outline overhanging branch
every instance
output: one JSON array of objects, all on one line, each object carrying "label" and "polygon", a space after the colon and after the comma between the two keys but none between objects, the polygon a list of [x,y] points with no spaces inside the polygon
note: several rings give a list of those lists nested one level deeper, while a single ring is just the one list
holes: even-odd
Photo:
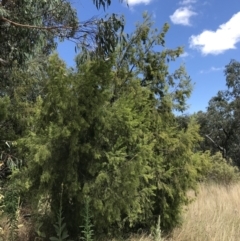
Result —
[{"label": "overhanging branch", "polygon": [[59,26],[52,26],[48,27],[42,26],[30,25],[18,23],[8,19],[4,17],[1,17],[1,21],[2,20],[9,23],[14,26],[19,27],[34,29],[45,30],[63,29],[73,29],[76,27],[66,26],[61,25]]}]

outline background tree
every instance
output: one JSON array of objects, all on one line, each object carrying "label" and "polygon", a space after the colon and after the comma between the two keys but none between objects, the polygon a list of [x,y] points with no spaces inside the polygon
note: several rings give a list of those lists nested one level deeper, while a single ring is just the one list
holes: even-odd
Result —
[{"label": "background tree", "polygon": [[234,161],[235,164],[239,165],[239,140],[239,130],[240,132],[239,120],[240,107],[239,96],[240,92],[239,87],[240,65],[237,61],[233,60],[225,67],[226,83],[228,89],[224,91],[219,91],[216,96],[209,101],[209,105],[206,113],[198,113],[197,115],[199,122],[201,126],[201,130],[202,136],[205,136],[205,141],[202,147],[205,150],[210,149],[214,153],[220,151],[223,155],[223,157],[230,158]]},{"label": "background tree", "polygon": [[[22,0],[15,1],[3,0],[0,3],[0,54],[0,74],[2,78],[0,93],[2,96],[11,84],[7,80],[10,70],[13,65],[22,66],[28,60],[40,55],[49,55],[56,47],[56,39],[61,40],[69,39],[76,42],[77,46],[83,50],[92,50],[97,43],[99,53],[104,54],[113,50],[117,40],[117,32],[120,27],[123,27],[123,18],[119,18],[116,14],[100,19],[94,18],[88,20],[84,22],[79,22],[76,11],[67,0],[52,0],[48,1],[42,0],[38,1]],[[111,1],[101,0],[94,1],[97,8],[110,6]]]}]

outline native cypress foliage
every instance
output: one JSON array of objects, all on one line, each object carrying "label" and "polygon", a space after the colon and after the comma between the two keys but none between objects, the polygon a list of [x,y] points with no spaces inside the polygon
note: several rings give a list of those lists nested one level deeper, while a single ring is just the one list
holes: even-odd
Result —
[{"label": "native cypress foliage", "polygon": [[[132,226],[144,218],[144,209],[150,209],[151,202],[149,198],[153,195],[154,186],[149,183],[152,178],[151,166],[152,158],[152,151],[154,144],[154,138],[152,133],[148,131],[150,127],[151,111],[153,107],[151,102],[148,98],[150,92],[141,88],[136,80],[134,81],[120,98],[111,107],[110,103],[108,109],[109,114],[107,123],[102,130],[105,135],[99,139],[104,151],[102,158],[102,164],[95,164],[96,179],[88,184],[84,185],[84,192],[89,193],[91,197],[94,197],[93,207],[97,215],[95,227],[99,227],[108,230],[114,224],[121,229],[125,226]],[[103,224],[101,220],[107,220]]]},{"label": "native cypress foliage", "polygon": [[110,77],[109,67],[100,63],[84,65],[83,70],[85,73],[81,72],[73,77],[71,73],[67,73],[65,65],[54,55],[50,60],[47,72],[48,80],[45,87],[46,95],[37,101],[35,114],[32,118],[31,130],[23,141],[23,148],[27,147],[29,151],[26,157],[29,161],[27,170],[30,179],[25,182],[29,183],[32,194],[38,199],[40,195],[49,194],[52,198],[52,209],[57,201],[57,194],[59,191],[61,181],[68,187],[63,196],[63,209],[65,214],[69,213],[69,220],[73,212],[73,224],[79,225],[79,220],[74,220],[74,214],[79,218],[80,212],[74,210],[78,207],[76,202],[67,207],[66,204],[70,199],[75,200],[84,183],[92,176],[89,170],[94,159],[98,154],[99,150],[94,147],[97,143],[94,132],[97,121],[103,107],[105,98],[108,94],[105,90],[105,86]]},{"label": "native cypress foliage", "polygon": [[187,192],[191,188],[195,189],[198,179],[207,172],[205,167],[208,162],[208,158],[203,154],[193,152],[201,138],[198,133],[198,126],[194,120],[189,123],[188,128],[179,130],[177,125],[170,122],[166,122],[166,118],[161,118],[160,114],[155,124],[157,135],[157,141],[155,147],[155,155],[154,177],[153,181],[156,186],[155,196],[153,197],[154,205],[153,213],[156,221],[157,215],[161,214],[161,225],[163,230],[170,230],[181,221],[182,207],[188,203]]},{"label": "native cypress foliage", "polygon": [[[152,192],[152,188],[144,186],[142,182],[147,183],[151,177],[148,163],[151,158],[151,153],[153,138],[151,133],[146,133],[149,125],[149,109],[153,108],[152,101],[148,99],[149,91],[141,88],[136,80],[128,88],[122,97],[112,105],[110,101],[112,95],[110,85],[112,77],[111,68],[111,63],[98,62],[94,63],[86,63],[77,74],[67,74],[64,64],[55,57],[52,57],[47,72],[50,81],[46,84],[46,97],[38,100],[36,107],[36,114],[33,118],[34,131],[30,132],[21,144],[28,148],[28,167],[27,171],[29,178],[26,182],[30,184],[31,193],[38,199],[39,195],[50,194],[53,200],[52,207],[54,208],[56,194],[59,190],[59,183],[63,182],[68,187],[63,196],[63,208],[65,215],[69,215],[69,221],[76,217],[75,224],[79,225],[80,219],[81,201],[84,196],[91,194],[96,226],[101,230],[116,222],[122,223],[122,215],[126,216],[126,222],[132,222],[138,219],[138,215],[142,213],[142,208],[147,198]],[[70,198],[74,203],[67,206]],[[136,98],[143,99],[143,101],[136,102]],[[105,224],[100,220],[105,219]]]},{"label": "native cypress foliage", "polygon": [[12,68],[11,73],[11,77],[8,79],[11,87],[7,89],[7,93],[5,97],[0,98],[1,112],[3,113],[2,120],[0,116],[0,160],[4,164],[1,169],[1,179],[4,179],[4,184],[8,184],[6,178],[12,172],[8,169],[14,167],[19,167],[23,164],[22,161],[22,154],[17,151],[16,146],[18,139],[22,137],[28,129],[32,113],[34,112],[34,107],[37,97],[44,94],[43,88],[44,90],[43,78],[44,72],[41,70],[44,70],[44,64],[46,59],[42,58],[41,62],[38,60],[28,62],[28,71],[23,70],[16,67]]},{"label": "native cypress foliage", "polygon": [[[159,215],[161,215],[161,225],[165,231],[169,230],[179,222],[182,206],[187,203],[187,189],[195,187],[197,181],[203,171],[206,160],[205,155],[193,153],[200,139],[198,132],[198,126],[193,118],[186,128],[182,128],[173,113],[174,110],[182,110],[186,108],[185,101],[191,91],[190,80],[182,66],[171,75],[168,70],[168,63],[170,59],[174,59],[181,53],[182,49],[155,51],[154,46],[161,47],[164,43],[164,39],[167,29],[166,24],[161,32],[151,31],[152,25],[146,15],[143,24],[136,27],[136,31],[119,45],[106,61],[92,58],[79,65],[76,72],[68,70],[63,62],[55,55],[51,56],[42,79],[44,90],[34,103],[34,110],[29,117],[28,128],[24,136],[19,142],[19,151],[23,153],[27,166],[22,172],[22,182],[32,206],[36,210],[40,198],[49,197],[52,212],[57,212],[59,203],[58,196],[61,190],[61,183],[65,185],[62,197],[62,210],[71,238],[76,238],[81,232],[80,228],[83,224],[82,215],[84,211],[84,200],[89,196],[89,205],[93,218],[94,234],[113,234],[117,232],[135,230],[140,227],[148,229],[155,224]],[[151,72],[150,76],[148,70],[151,66]]]},{"label": "native cypress foliage", "polygon": [[0,111],[1,109],[0,116],[0,120],[1,122],[6,118],[7,114],[7,110],[9,102],[8,98],[4,97],[6,98],[1,98],[0,101]]},{"label": "native cypress foliage", "polygon": [[[201,168],[202,162],[207,161],[200,153],[194,156],[194,151],[198,143],[201,139],[198,133],[198,127],[193,119],[186,128],[180,128],[173,113],[173,110],[183,111],[186,107],[186,99],[190,94],[192,89],[189,78],[182,66],[173,73],[169,73],[168,65],[170,60],[175,60],[182,52],[181,47],[174,50],[164,48],[165,44],[164,38],[169,26],[165,24],[163,28],[160,32],[152,29],[153,24],[148,16],[144,14],[144,19],[143,23],[136,26],[136,30],[131,35],[126,35],[127,41],[120,44],[112,58],[115,60],[113,69],[114,75],[112,90],[113,95],[111,102],[115,106],[126,92],[131,97],[127,91],[133,80],[137,81],[142,90],[148,91],[148,97],[144,99],[150,101],[151,105],[147,112],[152,114],[144,118],[145,125],[149,122],[148,126],[142,127],[149,135],[151,141],[147,153],[150,158],[147,163],[150,173],[147,186],[152,191],[147,194],[148,200],[143,207],[143,219],[141,215],[135,221],[135,225],[144,227],[148,227],[155,221],[160,213],[162,220],[161,224],[164,230],[168,230],[175,226],[179,221],[182,206],[187,203],[186,191],[196,185],[197,176],[202,172]],[[142,102],[141,105],[146,106],[142,98],[138,97],[137,101]],[[156,52],[156,48],[161,50]]]}]

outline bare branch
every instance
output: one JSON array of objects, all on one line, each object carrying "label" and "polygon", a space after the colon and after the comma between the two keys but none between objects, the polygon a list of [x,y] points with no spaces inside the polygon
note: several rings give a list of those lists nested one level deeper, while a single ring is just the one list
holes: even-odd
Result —
[{"label": "bare branch", "polygon": [[226,158],[226,149],[217,144],[209,135],[204,135],[216,146],[222,153],[223,158]]},{"label": "bare branch", "polygon": [[4,17],[1,17],[1,21],[2,20],[9,23],[14,26],[19,27],[29,28],[34,29],[46,30],[61,29],[72,29],[75,27],[67,26],[61,26],[63,25],[57,26],[49,26],[51,27],[37,26],[33,25],[21,24],[10,20]]},{"label": "bare branch", "polygon": [[0,60],[0,64],[6,65],[8,62],[7,61],[2,59],[1,57]]}]

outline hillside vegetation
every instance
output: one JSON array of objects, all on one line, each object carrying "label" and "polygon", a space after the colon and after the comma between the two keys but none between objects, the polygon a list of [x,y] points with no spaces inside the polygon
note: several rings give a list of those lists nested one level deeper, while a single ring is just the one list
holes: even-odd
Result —
[{"label": "hillside vegetation", "polygon": [[[126,239],[143,232],[147,238],[158,240],[171,236],[178,240],[198,239],[195,234],[204,240],[215,235],[229,235],[228,240],[235,237],[235,220],[229,221],[227,214],[231,216],[235,190],[239,182],[240,90],[239,78],[240,74],[240,64],[233,60],[225,68],[227,90],[221,91],[210,100],[207,111],[188,115],[180,115],[188,109],[187,101],[193,90],[193,84],[183,64],[173,69],[171,65],[183,54],[183,47],[168,48],[165,40],[170,26],[166,23],[159,29],[155,28],[151,17],[145,12],[141,23],[137,23],[134,30],[129,33],[124,31],[124,17],[113,13],[103,18],[95,17],[84,22],[79,22],[77,13],[68,0],[41,0],[37,1],[19,0],[15,1],[0,1],[0,186],[0,224],[2,241],[80,241]],[[57,41],[70,40],[76,42],[76,68],[68,68],[55,51]],[[94,0],[95,7],[104,9],[111,4],[111,0]],[[195,202],[189,192],[197,193],[200,182],[209,184],[201,187]],[[232,223],[231,229],[221,227],[228,222]],[[228,188],[211,186],[210,183],[217,183]],[[214,199],[222,192],[221,197]]]}]

